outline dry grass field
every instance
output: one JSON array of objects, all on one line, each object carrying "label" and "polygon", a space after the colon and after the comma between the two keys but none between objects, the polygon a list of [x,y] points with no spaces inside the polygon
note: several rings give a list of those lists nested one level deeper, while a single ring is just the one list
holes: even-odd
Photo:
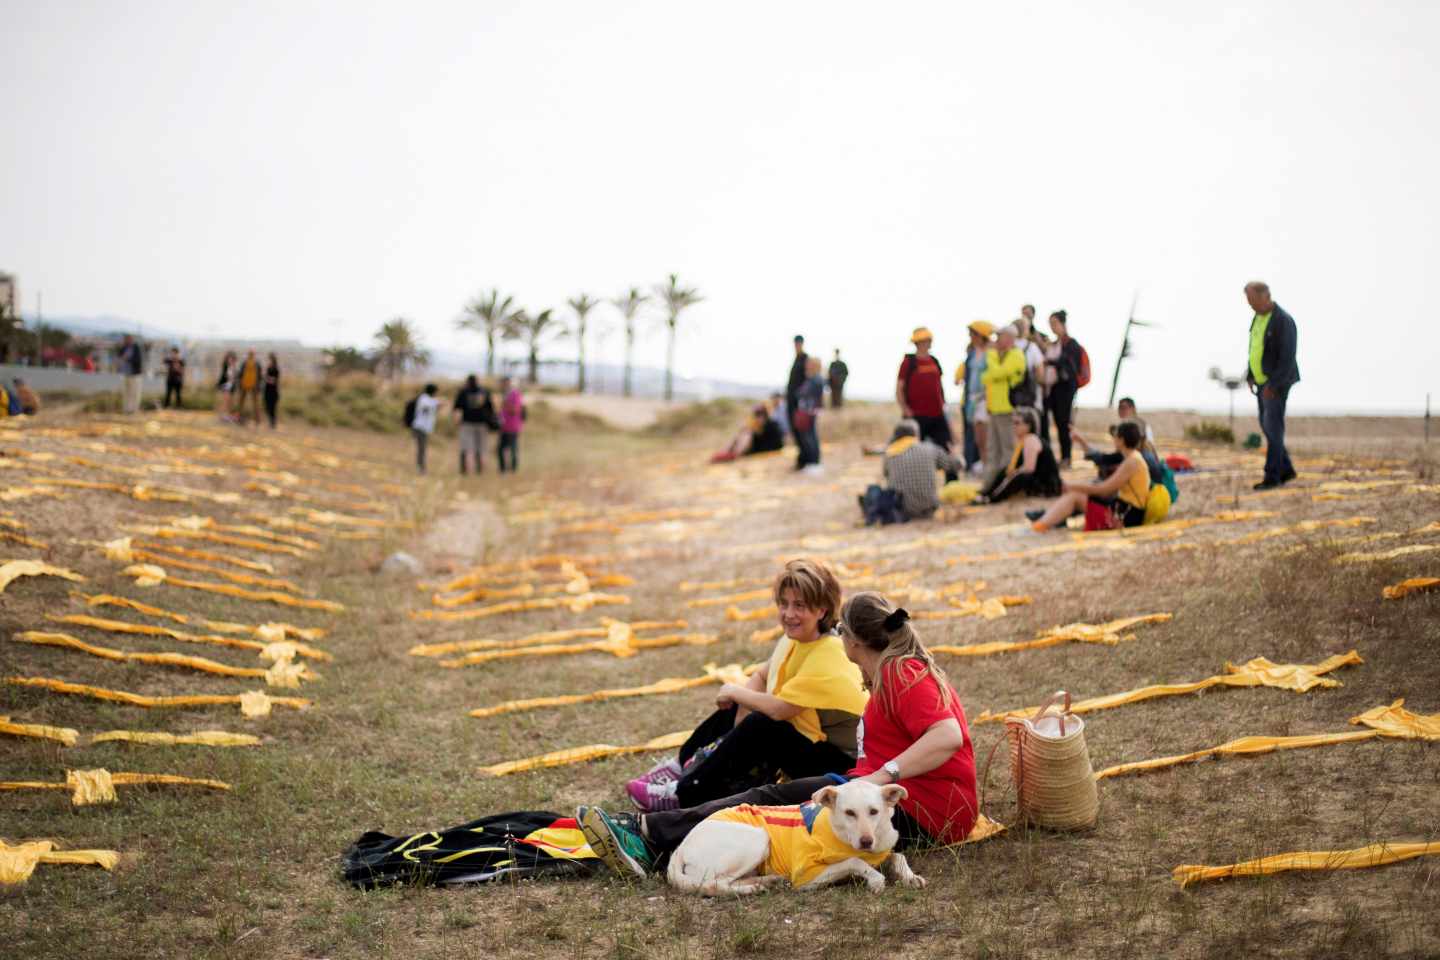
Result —
[{"label": "dry grass field", "polygon": [[[694,725],[712,707],[713,689],[472,718],[467,711],[501,701],[637,685],[765,656],[750,634],[771,621],[730,622],[725,605],[689,606],[691,600],[750,588],[681,591],[685,581],[767,580],[785,558],[808,554],[930,591],[963,581],[980,596],[1029,595],[1002,618],[939,619],[918,624],[932,645],[1027,639],[1046,627],[1167,611],[1175,616],[1116,645],[1077,643],[1000,655],[940,657],[966,708],[980,758],[1003,736],[1003,724],[975,722],[982,713],[1032,705],[1057,688],[1085,697],[1210,676],[1260,655],[1278,663],[1311,663],[1354,649],[1365,661],[1332,674],[1343,686],[1301,694],[1262,687],[1156,699],[1087,715],[1087,737],[1095,768],[1200,749],[1242,736],[1345,732],[1352,716],[1402,697],[1416,713],[1440,713],[1440,593],[1382,601],[1382,586],[1440,569],[1440,476],[1412,421],[1296,421],[1297,483],[1257,496],[1258,453],[1181,443],[1180,418],[1154,417],[1163,452],[1185,451],[1204,470],[1184,477],[1173,523],[1134,537],[1024,533],[1020,505],[947,509],[933,523],[861,528],[854,498],[880,469],[858,446],[887,436],[889,409],[860,406],[824,419],[826,475],[792,475],[788,454],[709,468],[703,461],[732,425],[683,414],[636,433],[556,410],[532,419],[518,476],[455,477],[452,440],[432,452],[432,477],[415,482],[406,437],[287,426],[276,434],[224,428],[203,414],[0,422],[0,559],[39,559],[83,574],[85,582],[22,577],[0,594],[0,677],[52,677],[145,695],[235,694],[264,687],[264,680],[238,679],[15,641],[22,630],[64,631],[93,646],[197,655],[236,666],[264,666],[253,651],[55,623],[50,617],[77,614],[176,627],[128,608],[88,607],[75,593],[123,595],[195,619],[324,627],[317,680],[271,694],[310,698],[312,707],[246,719],[235,704],[154,710],[0,683],[0,717],[80,730],[78,745],[0,735],[0,781],[64,781],[66,769],[166,773],[224,781],[232,788],[121,787],[117,804],[72,807],[67,791],[0,791],[0,838],[120,851],[117,869],[42,864],[24,885],[0,888],[0,956],[21,958],[682,957],[1432,957],[1440,954],[1440,857],[1374,869],[1224,880],[1180,890],[1170,876],[1176,864],[1224,864],[1285,851],[1347,849],[1378,841],[1440,840],[1440,743],[1381,740],[1206,762],[1102,781],[1099,825],[1084,834],[1056,834],[1017,825],[1004,748],[989,771],[985,813],[1012,827],[986,842],[912,856],[927,890],[771,892],[741,903],[702,900],[612,877],[357,893],[337,878],[341,851],[365,829],[407,834],[513,809],[570,812],[583,801],[624,808],[623,782],[656,758],[647,754],[488,778],[478,767],[582,744],[633,744]],[[414,619],[412,612],[436,609],[412,576],[380,573],[379,562],[397,548],[419,557],[432,584],[478,566],[552,554],[592,557],[595,570],[633,577],[624,606],[532,611],[457,622]],[[269,563],[302,593],[345,605],[337,614],[162,584],[142,588],[96,545],[122,536]],[[413,646],[596,625],[601,619],[685,619],[713,645],[505,660],[454,668],[406,652]],[[250,732],[263,742],[246,748],[89,742],[110,729]],[[228,535],[269,546],[313,542],[289,552],[131,532],[192,514],[261,531]],[[1437,548],[1376,562],[1339,562],[1340,557],[1413,545]],[[166,567],[172,577],[215,583],[221,576]],[[1103,420],[1086,413],[1081,423],[1103,438]],[[922,594],[911,610],[949,609]],[[109,486],[45,485],[54,478]]]}]

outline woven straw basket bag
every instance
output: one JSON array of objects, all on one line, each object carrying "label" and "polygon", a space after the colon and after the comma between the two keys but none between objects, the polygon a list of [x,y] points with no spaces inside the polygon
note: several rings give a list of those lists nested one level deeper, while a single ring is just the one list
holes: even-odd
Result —
[{"label": "woven straw basket bag", "polygon": [[1006,720],[1010,751],[1011,771],[1021,818],[1035,825],[1058,830],[1079,830],[1094,826],[1098,816],[1098,794],[1084,734],[1084,721],[1070,712],[1071,697],[1066,691],[1058,691],[1044,702],[1033,718]]}]

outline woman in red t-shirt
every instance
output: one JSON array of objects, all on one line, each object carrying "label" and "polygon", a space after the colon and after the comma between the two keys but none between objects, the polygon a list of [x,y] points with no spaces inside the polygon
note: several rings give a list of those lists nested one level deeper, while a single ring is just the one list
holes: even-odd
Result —
[{"label": "woman in red t-shirt", "polygon": [[840,630],[847,656],[858,665],[872,694],[859,726],[857,764],[848,774],[881,784],[900,783],[908,793],[895,812],[895,823],[905,845],[927,840],[953,844],[967,838],[978,814],[974,752],[964,712],[952,687],[911,625],[908,612],[876,592],[861,592],[851,597],[842,607]]}]

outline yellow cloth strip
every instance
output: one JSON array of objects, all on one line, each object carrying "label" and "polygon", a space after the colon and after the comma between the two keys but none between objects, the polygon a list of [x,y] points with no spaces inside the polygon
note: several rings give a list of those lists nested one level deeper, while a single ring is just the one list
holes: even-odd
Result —
[{"label": "yellow cloth strip", "polygon": [[[265,654],[284,634],[279,625],[275,625],[272,631],[266,632],[262,626],[255,635],[271,638],[263,641],[215,635],[195,634],[157,625],[137,624],[80,614],[55,615],[49,613],[45,618],[52,622],[87,627],[106,632],[136,635],[161,636],[187,643],[207,644],[256,651],[265,659],[276,659]],[[309,659],[330,662],[333,658],[329,653],[304,643],[291,642],[296,653]]]},{"label": "yellow cloth strip", "polygon": [[437,593],[431,597],[432,605],[444,608],[452,608],[487,600],[522,598],[533,596],[536,590],[532,583],[525,582],[509,587],[478,587],[458,593],[446,595]]},{"label": "yellow cloth strip", "polygon": [[752,632],[749,638],[751,643],[764,644],[772,643],[780,638],[784,633],[784,628],[780,626],[757,630]]},{"label": "yellow cloth strip", "polygon": [[170,576],[163,568],[149,564],[137,564],[125,568],[122,573],[136,578],[137,586],[150,586],[162,583],[178,587],[215,593],[254,601],[333,612],[341,612],[345,609],[342,604],[332,601],[293,596],[275,591],[260,591],[248,590],[227,584],[187,580]]},{"label": "yellow cloth strip", "polygon": [[49,545],[47,543],[33,539],[21,533],[13,532],[9,530],[0,530],[0,540],[11,542],[37,549],[48,549]]},{"label": "yellow cloth strip", "polygon": [[14,559],[0,563],[0,593],[4,592],[13,581],[21,577],[44,576],[53,576],[77,582],[84,582],[85,578],[81,575],[65,568],[55,566],[39,561],[19,559]]},{"label": "yellow cloth strip", "polygon": [[13,502],[35,498],[47,498],[64,499],[64,494],[54,486],[37,484],[26,486],[12,487],[0,490],[0,502]]},{"label": "yellow cloth strip", "polygon": [[728,589],[749,586],[760,586],[770,583],[770,578],[736,578],[728,580],[704,582],[684,581],[680,583],[678,588],[681,593],[705,592],[713,590]]},{"label": "yellow cloth strip", "polygon": [[550,644],[473,653],[458,658],[439,661],[440,666],[448,668],[471,666],[503,659],[570,655],[596,652],[610,654],[618,658],[626,658],[636,655],[640,650],[676,646],[702,646],[717,643],[719,637],[709,634],[674,634],[648,638],[611,639],[571,644]]},{"label": "yellow cloth strip", "polygon": [[1282,737],[1264,736],[1248,736],[1190,753],[1116,765],[1095,773],[1096,780],[1185,764],[1219,755],[1256,755],[1285,750],[1299,749],[1372,739],[1382,736],[1378,729],[1340,733],[1303,735]]},{"label": "yellow cloth strip", "polygon": [[1434,577],[1413,577],[1382,589],[1382,598],[1390,600],[1401,599],[1412,594],[1431,591],[1440,588],[1440,578]]},{"label": "yellow cloth strip", "polygon": [[478,768],[480,773],[497,777],[538,769],[575,764],[601,758],[647,752],[674,749],[683,745],[691,733],[687,729],[658,737],[637,745],[619,746],[600,744],[569,748],[541,755]]},{"label": "yellow cloth strip", "polygon": [[286,554],[297,557],[305,557],[305,552],[298,548],[284,544],[273,543],[208,531],[179,529],[164,527],[138,527],[133,529],[142,535],[164,539],[195,539],[235,546],[266,553]]},{"label": "yellow cloth strip", "polygon": [[744,683],[748,672],[736,663],[720,666],[710,663],[705,665],[705,675],[692,678],[665,678],[643,686],[626,688],[603,689],[583,694],[575,694],[507,701],[488,707],[470,710],[469,717],[483,718],[516,712],[605,700],[672,693],[707,685],[727,683]]},{"label": "yellow cloth strip", "polygon": [[30,724],[13,722],[9,716],[0,716],[0,734],[54,740],[66,746],[75,746],[78,741],[79,732],[71,728],[56,727],[42,724]]},{"label": "yellow cloth strip", "polygon": [[1417,715],[1403,708],[1404,698],[1396,700],[1387,707],[1377,707],[1350,719],[1351,724],[1370,726],[1386,736],[1407,739],[1440,740],[1440,713],[1429,715]]},{"label": "yellow cloth strip", "polygon": [[441,592],[449,592],[484,585],[488,582],[502,582],[496,578],[514,575],[527,577],[539,569],[571,567],[582,572],[587,572],[602,563],[604,558],[596,556],[585,556],[562,554],[552,554],[525,558],[518,560],[477,566],[451,580],[434,588]]},{"label": "yellow cloth strip", "polygon": [[1353,564],[1378,562],[1416,554],[1440,551],[1440,544],[1413,544],[1379,552],[1357,552],[1344,554],[1336,557],[1334,562],[1338,564]]},{"label": "yellow cloth strip", "polygon": [[1031,596],[1001,596],[988,598],[982,601],[972,596],[964,600],[952,598],[947,602],[955,609],[938,611],[916,611],[911,614],[912,618],[918,620],[935,620],[954,619],[971,616],[980,616],[987,620],[991,620],[1006,616],[1008,607],[1028,605],[1033,602]]},{"label": "yellow cloth strip", "polygon": [[[87,595],[77,591],[71,594],[82,599],[90,606],[114,606],[134,610],[145,615],[166,619],[183,624],[195,622],[200,626],[222,633],[253,635],[268,640],[278,637],[291,637],[313,641],[325,636],[327,631],[323,628],[302,628],[287,623],[277,622],[255,625],[216,621],[167,610],[128,598],[107,594]],[[315,659],[330,659],[329,655],[319,651],[307,652],[310,648],[301,646],[302,653]]]},{"label": "yellow cloth strip", "polygon": [[118,864],[119,854],[114,850],[82,850],[60,851],[55,849],[54,842],[50,840],[23,841],[13,846],[0,839],[0,885],[14,885],[25,882],[38,864],[77,865],[94,865],[110,871]]},{"label": "yellow cloth strip", "polygon": [[[1240,667],[1226,663],[1227,673],[1197,681],[1148,686],[1129,691],[1075,702],[1069,707],[1072,713],[1085,713],[1155,698],[1198,692],[1216,686],[1246,687],[1267,686],[1304,693],[1317,686],[1334,687],[1342,685],[1339,681],[1321,676],[1342,666],[1364,663],[1356,650],[1334,655],[1315,665],[1289,664],[1275,664],[1262,657],[1253,659]],[[1028,718],[1038,712],[1038,707],[1028,707],[998,713],[984,712],[973,722],[979,723]]]},{"label": "yellow cloth strip", "polygon": [[143,541],[134,541],[132,546],[156,553],[179,556],[180,557],[228,564],[257,572],[273,574],[275,570],[273,565],[264,561],[257,561],[213,551],[185,548],[177,546],[164,546]]},{"label": "yellow cloth strip", "polygon": [[1024,641],[996,641],[964,645],[936,645],[929,647],[930,651],[960,656],[982,656],[1055,646],[1069,642],[1097,643],[1111,645],[1133,639],[1133,635],[1121,633],[1141,624],[1167,622],[1174,616],[1168,612],[1124,618],[1098,625],[1075,623],[1042,631],[1035,639]]},{"label": "yellow cloth strip", "polygon": [[726,607],[724,618],[729,622],[750,622],[773,618],[777,615],[775,605],[771,603],[764,606],[745,610],[733,605]]},{"label": "yellow cloth strip", "polygon": [[506,640],[485,639],[414,645],[408,652],[411,656],[435,657],[449,654],[498,649],[506,649],[566,642],[579,639],[607,638],[619,623],[633,632],[656,629],[683,630],[689,627],[687,620],[623,622],[604,618],[602,626],[543,632]]},{"label": "yellow cloth strip", "polygon": [[507,601],[483,607],[451,611],[433,611],[429,610],[409,611],[411,619],[454,621],[485,618],[512,613],[548,609],[568,609],[574,613],[581,613],[594,606],[615,605],[626,605],[631,602],[628,596],[591,593],[574,596]]},{"label": "yellow cloth strip", "polygon": [[306,709],[313,703],[308,699],[290,697],[270,697],[262,691],[252,691],[238,695],[146,696],[48,678],[11,676],[4,679],[7,684],[45,689],[58,693],[81,696],[147,708],[173,708],[232,704],[239,705],[246,716],[268,716],[272,706],[279,705],[298,710]]},{"label": "yellow cloth strip", "polygon": [[1358,848],[1336,851],[1304,851],[1285,853],[1223,866],[1179,865],[1172,872],[1173,878],[1182,889],[1198,881],[1238,877],[1266,875],[1295,870],[1326,871],[1371,868],[1419,857],[1440,854],[1440,842],[1412,843],[1397,843],[1381,842]]},{"label": "yellow cloth strip", "polygon": [[148,562],[158,564],[164,563],[181,569],[213,574],[232,582],[281,590],[297,594],[303,593],[302,589],[292,582],[284,579],[262,577],[251,574],[233,572],[204,563],[170,556],[165,553],[155,553],[132,546],[132,538],[125,537],[102,544],[102,551],[108,559],[123,563]]},{"label": "yellow cloth strip", "polygon": [[252,735],[213,730],[196,731],[190,734],[173,734],[161,732],[115,730],[94,734],[90,743],[121,741],[147,745],[195,745],[224,747],[255,746],[261,743],[260,738]]},{"label": "yellow cloth strip", "polygon": [[124,772],[112,773],[103,768],[87,770],[67,770],[65,783],[23,781],[17,782],[0,782],[0,791],[70,789],[72,805],[81,806],[116,802],[117,797],[114,788],[118,786],[153,785],[179,785],[200,786],[218,790],[231,790],[230,785],[222,781],[192,778],[168,774],[128,773]]},{"label": "yellow cloth strip", "polygon": [[168,652],[130,652],[88,644],[68,634],[36,631],[23,631],[12,636],[13,641],[66,648],[107,660],[186,668],[215,675],[250,679],[263,678],[271,686],[298,688],[301,680],[315,680],[319,677],[301,665],[298,670],[284,660],[278,660],[268,669],[232,666],[205,658]]},{"label": "yellow cloth strip", "polygon": [[[698,598],[687,602],[687,607],[696,608],[725,605],[760,600],[772,599],[771,592],[767,587],[755,590],[714,597]],[[773,608],[773,603],[767,609]]]}]

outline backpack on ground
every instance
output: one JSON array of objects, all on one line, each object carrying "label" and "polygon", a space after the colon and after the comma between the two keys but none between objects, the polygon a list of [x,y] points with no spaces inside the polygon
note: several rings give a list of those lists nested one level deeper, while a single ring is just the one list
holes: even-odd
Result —
[{"label": "backpack on ground", "polygon": [[1082,388],[1088,385],[1091,380],[1091,368],[1090,359],[1087,352],[1083,346],[1079,346],[1080,356],[1076,378],[1076,384],[1077,388]]},{"label": "backpack on ground", "polygon": [[0,418],[3,418],[14,415],[10,410],[11,404],[11,394],[2,386],[0,386]]},{"label": "backpack on ground", "polygon": [[885,525],[908,522],[909,517],[904,513],[901,494],[894,490],[883,488],[873,483],[858,498],[864,519],[867,526],[878,524]]},{"label": "backpack on ground", "polygon": [[408,428],[413,427],[415,419],[418,400],[418,396],[409,400],[404,407],[403,418],[403,425]]}]

